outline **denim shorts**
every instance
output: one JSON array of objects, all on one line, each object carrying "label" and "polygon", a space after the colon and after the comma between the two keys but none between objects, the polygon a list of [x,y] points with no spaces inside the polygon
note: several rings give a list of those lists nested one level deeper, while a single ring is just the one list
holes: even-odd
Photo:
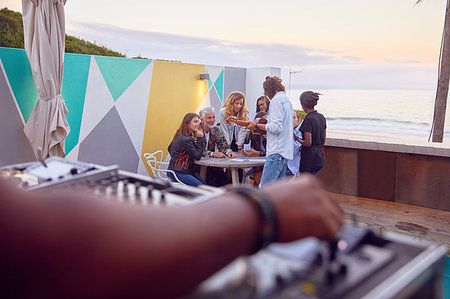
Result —
[{"label": "denim shorts", "polygon": [[266,156],[266,161],[264,165],[263,173],[261,179],[261,186],[267,183],[273,182],[281,178],[285,177],[286,173],[287,165],[287,159],[285,158],[279,154],[273,154],[267,157]]}]

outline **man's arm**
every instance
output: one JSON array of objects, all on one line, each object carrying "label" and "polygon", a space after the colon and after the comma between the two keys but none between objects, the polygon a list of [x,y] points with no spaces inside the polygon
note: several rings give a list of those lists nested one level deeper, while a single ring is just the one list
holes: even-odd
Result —
[{"label": "man's arm", "polygon": [[219,127],[213,127],[211,130],[211,132],[215,135],[216,139],[216,144],[218,151],[223,153],[223,154],[227,155],[232,151],[226,140],[223,132],[221,128]]},{"label": "man's arm", "polygon": [[[285,116],[284,113],[282,105],[276,100],[272,100],[270,106],[270,121],[268,121],[268,123],[264,125],[264,130],[265,130],[273,134],[278,134],[282,131],[283,127],[283,121]],[[258,125],[258,129],[259,128],[263,129],[262,125]]]},{"label": "man's arm", "polygon": [[[1,277],[9,277],[16,295],[23,296],[105,296],[129,296],[176,297],[189,291],[200,282],[239,256],[250,252],[255,245],[259,220],[258,213],[253,204],[232,192],[202,203],[181,208],[141,207],[116,202],[106,199],[91,198],[86,194],[38,194],[16,191],[0,180],[0,253],[6,262],[0,269]],[[313,177],[305,175],[293,181],[278,182],[256,192],[263,192],[271,199],[279,220],[278,242],[286,242],[312,235],[324,239],[332,239],[342,223],[342,213],[336,204]],[[10,272],[18,275],[8,276]]]},{"label": "man's arm", "polygon": [[7,262],[2,267],[2,277],[12,273],[20,277],[23,287],[18,287],[17,294],[36,295],[71,296],[131,296],[144,295],[155,297],[174,297],[186,292],[238,256],[249,252],[255,241],[258,219],[258,215],[252,206],[237,195],[231,194],[227,199],[219,198],[198,205],[179,208],[139,207],[104,199],[92,198],[86,194],[53,194],[49,196],[22,193],[1,189],[0,252]]}]

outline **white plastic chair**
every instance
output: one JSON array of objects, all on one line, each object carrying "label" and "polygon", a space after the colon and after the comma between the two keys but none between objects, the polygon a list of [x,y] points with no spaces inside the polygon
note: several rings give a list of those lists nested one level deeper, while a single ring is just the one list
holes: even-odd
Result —
[{"label": "white plastic chair", "polygon": [[296,172],[292,177],[291,181],[293,181],[296,177],[300,175],[300,173],[298,169]]},{"label": "white plastic chair", "polygon": [[161,150],[157,150],[156,152],[152,153],[145,153],[144,156],[146,160],[152,171],[154,177],[160,178],[166,180],[171,180],[167,175],[167,173],[172,173],[178,183],[185,185],[183,182],[181,182],[177,176],[174,171],[168,169],[169,162],[164,162],[163,151]]}]

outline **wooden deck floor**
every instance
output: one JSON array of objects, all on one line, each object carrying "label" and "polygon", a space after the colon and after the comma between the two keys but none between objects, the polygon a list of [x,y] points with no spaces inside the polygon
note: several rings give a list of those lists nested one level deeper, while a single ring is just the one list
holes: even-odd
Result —
[{"label": "wooden deck floor", "polygon": [[345,215],[345,221],[350,224],[355,218],[357,223],[361,223],[368,226],[378,233],[383,233],[383,231],[398,232],[420,240],[424,239],[428,241],[446,246],[449,250],[447,255],[450,255],[450,212],[385,201],[333,193],[330,193],[333,198],[337,200],[344,211]]}]

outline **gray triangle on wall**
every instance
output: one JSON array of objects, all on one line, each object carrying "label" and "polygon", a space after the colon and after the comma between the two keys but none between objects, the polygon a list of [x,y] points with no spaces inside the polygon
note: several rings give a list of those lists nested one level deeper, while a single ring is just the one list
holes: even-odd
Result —
[{"label": "gray triangle on wall", "polygon": [[96,126],[80,144],[78,156],[78,160],[81,161],[105,166],[118,165],[121,170],[125,170],[136,173],[138,169],[139,157],[127,132],[115,107],[112,107],[109,111]]}]

